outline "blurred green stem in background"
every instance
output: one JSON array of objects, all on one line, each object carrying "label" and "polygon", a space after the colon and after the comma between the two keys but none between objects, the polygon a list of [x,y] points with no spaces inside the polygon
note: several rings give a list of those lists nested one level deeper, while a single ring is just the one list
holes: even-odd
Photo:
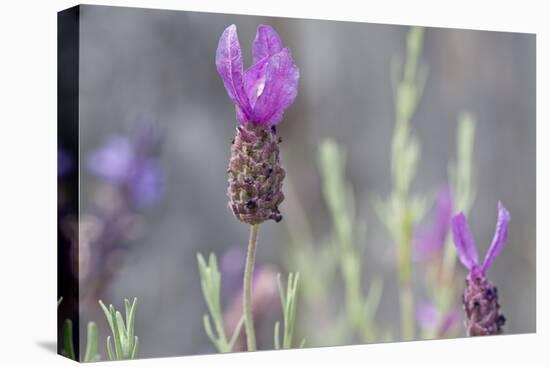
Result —
[{"label": "blurred green stem in background", "polygon": [[[281,276],[282,275],[278,274],[278,285],[283,315],[283,338],[282,349],[288,349],[292,347],[292,341],[294,332],[296,309],[296,301],[299,277],[300,277],[299,273],[294,274],[289,272],[286,291],[282,285]],[[274,343],[275,349],[281,349],[280,339],[279,335],[280,329],[280,323],[276,322],[274,329]],[[303,347],[305,340],[303,340],[300,347]]]},{"label": "blurred green stem in background", "polygon": [[[397,246],[397,266],[399,275],[402,340],[412,340],[415,336],[415,322],[414,297],[412,289],[411,248],[413,229],[420,220],[424,214],[426,205],[424,198],[410,195],[410,186],[416,172],[420,154],[420,144],[411,132],[410,122],[417,108],[422,93],[426,78],[426,69],[419,66],[419,57],[422,50],[424,28],[415,27],[410,30],[407,36],[406,56],[403,71],[394,64],[392,79],[395,85],[395,126],[391,150],[392,191],[386,202],[379,201],[376,206],[378,214]],[[402,71],[402,76],[399,81],[398,76]]]},{"label": "blurred green stem in background", "polygon": [[[134,333],[135,314],[136,310],[137,298],[134,298],[132,304],[126,299],[124,300],[125,310],[125,320],[123,319],[122,314],[111,305],[107,308],[100,299],[99,303],[104,313],[112,333],[112,338],[109,335],[106,342],[108,354],[111,360],[115,360],[134,359],[137,355],[139,347],[139,339]],[[114,343],[114,351],[112,347],[111,338]]]},{"label": "blurred green stem in background", "polygon": [[[475,139],[475,121],[473,117],[470,113],[464,112],[458,117],[457,135],[457,153],[456,162],[450,164],[449,169],[449,181],[451,186],[453,201],[453,214],[463,212],[467,217],[474,202],[476,189],[473,179],[473,155]],[[436,291],[436,301],[441,317],[445,317],[452,308],[456,294],[454,285],[455,277],[456,251],[450,233],[448,233],[446,241],[441,274],[441,278]],[[445,320],[439,320],[440,325]]]},{"label": "blurred green stem in background", "polygon": [[250,235],[247,252],[243,283],[243,310],[245,327],[248,351],[256,351],[256,343],[253,316],[251,292],[252,292],[252,278],[254,270],[255,257],[257,241],[258,228],[259,224],[251,225]]},{"label": "blurred green stem in background", "polygon": [[301,197],[295,190],[291,177],[286,177],[285,189],[286,207],[284,224],[288,238],[285,251],[285,268],[290,269],[300,269],[300,285],[298,291],[304,301],[303,308],[307,310],[315,309],[315,312],[303,312],[296,323],[295,328],[299,328],[307,337],[308,346],[315,347],[333,345],[341,342],[349,334],[347,320],[343,317],[333,318],[333,295],[331,291],[336,273],[339,269],[338,250],[330,239],[325,237],[320,239],[314,238],[310,221],[301,202]]},{"label": "blurred green stem in background", "polygon": [[335,232],[335,240],[338,245],[340,265],[344,283],[345,293],[345,307],[348,321],[359,336],[366,342],[372,342],[376,340],[376,332],[374,320],[375,314],[379,304],[383,287],[380,279],[376,279],[372,282],[368,296],[364,297],[361,282],[361,255],[357,244],[365,242],[365,224],[357,221],[355,211],[355,200],[353,191],[350,184],[346,182],[345,173],[345,153],[333,140],[326,140],[320,145],[319,156],[319,164],[322,181],[324,197],[330,212]]},{"label": "blurred green stem in background", "polygon": [[[202,292],[210,314],[210,318],[206,313],[203,317],[203,322],[206,334],[219,352],[224,353],[231,352],[244,323],[244,318],[241,318],[236,328],[230,341],[226,337],[220,299],[221,285],[221,275],[218,269],[216,254],[210,253],[207,264],[203,256],[200,252],[197,256]],[[218,337],[215,336],[212,328],[211,319],[213,323]]]}]

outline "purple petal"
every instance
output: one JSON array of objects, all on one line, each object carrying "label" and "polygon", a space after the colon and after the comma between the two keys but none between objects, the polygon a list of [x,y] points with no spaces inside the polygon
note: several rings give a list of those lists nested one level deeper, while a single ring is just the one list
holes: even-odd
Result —
[{"label": "purple petal", "polygon": [[149,159],[142,162],[136,163],[136,171],[129,183],[131,197],[135,205],[140,208],[149,206],[157,202],[163,194],[165,185],[163,173],[155,160]]},{"label": "purple petal", "polygon": [[256,35],[254,40],[252,44],[253,52],[253,63],[256,64],[261,61],[273,55],[282,51],[283,47],[282,42],[278,34],[272,27],[265,25],[259,25],[257,29]]},{"label": "purple petal", "polygon": [[231,99],[240,110],[241,114],[241,118],[247,119],[250,115],[251,108],[244,89],[243,76],[243,63],[241,50],[237,34],[236,26],[234,24],[226,28],[220,38],[216,54],[216,67],[219,74],[222,79],[227,92]]},{"label": "purple petal", "polygon": [[484,260],[481,271],[485,274],[491,264],[501,251],[507,239],[508,227],[510,220],[510,214],[506,208],[499,202],[498,205],[498,216],[496,228],[493,240]]},{"label": "purple petal", "polygon": [[433,212],[433,223],[431,227],[417,232],[414,239],[415,257],[419,260],[428,260],[438,255],[444,246],[449,231],[452,214],[452,197],[448,188],[445,188],[439,191]]},{"label": "purple petal", "polygon": [[103,146],[97,150],[92,152],[88,157],[87,166],[90,173],[117,184],[123,183],[128,177],[128,173],[133,169],[134,159],[134,153],[132,145],[128,139],[120,136],[112,136],[108,138]]},{"label": "purple petal", "polygon": [[265,85],[266,75],[266,71],[268,63],[268,59],[265,59],[255,64],[245,71],[244,76],[244,87],[249,101],[252,109],[254,108],[256,102],[258,97],[263,91]]},{"label": "purple petal", "polygon": [[452,219],[452,230],[453,238],[457,251],[459,257],[464,266],[470,270],[475,269],[478,265],[478,256],[475,243],[463,213],[461,212]]},{"label": "purple petal", "polygon": [[289,48],[285,48],[280,52],[270,57],[268,60],[265,73],[265,85],[254,106],[252,122],[274,125],[281,121],[284,110],[292,104],[296,98],[299,75],[299,69],[293,62]]}]

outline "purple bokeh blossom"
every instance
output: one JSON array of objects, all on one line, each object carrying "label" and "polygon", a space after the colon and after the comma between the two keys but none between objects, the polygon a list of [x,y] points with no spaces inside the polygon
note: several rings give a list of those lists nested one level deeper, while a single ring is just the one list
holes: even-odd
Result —
[{"label": "purple bokeh blossom", "polygon": [[418,305],[416,316],[418,324],[424,329],[433,329],[437,328],[437,336],[441,338],[445,336],[460,324],[461,316],[460,310],[455,309],[448,312],[442,317],[441,313],[438,310],[433,303],[425,302]]},{"label": "purple bokeh blossom", "polygon": [[296,99],[299,76],[299,69],[294,63],[289,49],[283,47],[281,39],[274,29],[266,25],[260,25],[257,29],[256,35],[252,44],[253,54],[253,65],[244,71],[242,54],[235,25],[231,25],[221,34],[216,54],[216,68],[222,79],[228,95],[235,105],[237,120],[242,124],[249,122],[256,124],[277,125],[282,119],[284,110],[290,106]]},{"label": "purple bokeh blossom", "polygon": [[428,261],[440,255],[444,247],[447,236],[450,228],[453,206],[453,201],[451,191],[446,187],[439,191],[436,200],[432,213],[432,221],[431,226],[420,230],[416,232],[414,240],[415,258],[420,261]]},{"label": "purple bokeh blossom", "polygon": [[478,255],[477,248],[469,228],[464,214],[460,213],[452,218],[452,229],[453,237],[459,258],[462,263],[471,273],[475,273],[479,275],[484,276],[489,267],[500,252],[505,244],[507,237],[508,226],[510,219],[510,213],[499,201],[498,206],[498,218],[494,238],[483,262],[480,267],[478,260]]},{"label": "purple bokeh blossom", "polygon": [[[227,335],[232,335],[242,316],[242,299],[243,295],[242,282],[244,273],[246,253],[241,246],[231,246],[224,254],[221,259],[220,267],[222,283],[222,289],[224,293],[224,298],[228,299],[227,305],[224,309],[224,314],[223,318]],[[254,272],[252,282],[252,293],[253,315],[258,330],[267,327],[271,329],[273,324],[266,325],[267,321],[271,318],[280,305],[277,278],[277,270],[273,265],[265,264],[259,264]],[[233,350],[238,351],[245,350],[246,346],[244,329],[238,338]]]},{"label": "purple bokeh blossom", "polygon": [[242,287],[246,254],[242,248],[242,247],[235,245],[226,250],[222,257],[220,268],[222,278],[224,295],[231,296],[240,291]]},{"label": "purple bokeh blossom", "polygon": [[89,172],[126,191],[133,204],[139,208],[147,207],[158,202],[164,191],[165,187],[164,174],[155,155],[155,148],[158,143],[158,134],[150,125],[142,124],[137,130],[136,135],[132,138],[120,135],[112,135],[106,138],[102,146],[89,154],[87,164]]}]

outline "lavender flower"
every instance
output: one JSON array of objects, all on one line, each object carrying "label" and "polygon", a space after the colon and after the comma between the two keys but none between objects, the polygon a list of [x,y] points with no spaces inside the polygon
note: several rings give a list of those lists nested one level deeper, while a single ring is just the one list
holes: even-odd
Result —
[{"label": "lavender flower", "polygon": [[452,229],[453,237],[460,261],[469,271],[466,281],[466,286],[463,296],[463,303],[467,319],[465,323],[468,335],[472,336],[500,334],[506,319],[500,312],[497,289],[486,277],[486,273],[491,264],[501,251],[506,241],[510,214],[499,201],[498,206],[498,217],[495,234],[491,245],[482,264],[479,264],[476,246],[463,213],[456,215],[452,220]]},{"label": "lavender flower", "polygon": [[225,296],[229,296],[231,297],[242,290],[242,281],[245,265],[245,260],[246,254],[244,249],[239,246],[232,246],[226,250],[221,259],[220,268],[221,275],[224,282],[223,291]]},{"label": "lavender flower", "polygon": [[100,148],[92,152],[88,158],[88,168],[91,173],[120,188],[126,192],[134,205],[139,208],[147,207],[157,202],[163,194],[164,188],[164,175],[157,160],[154,155],[158,141],[156,133],[146,126],[141,126],[133,140],[127,136],[113,135],[108,137]]},{"label": "lavender flower", "polygon": [[443,337],[455,329],[459,323],[460,318],[460,314],[459,310],[453,309],[443,315],[440,312],[433,303],[425,302],[417,306],[417,313],[416,315],[417,321],[422,328],[428,330],[438,328],[436,331],[438,337]]},{"label": "lavender flower", "polygon": [[428,261],[439,256],[443,250],[450,227],[452,214],[453,202],[450,190],[447,188],[443,188],[438,193],[433,211],[433,220],[431,227],[419,231],[415,234],[414,245],[416,259],[422,261]]},{"label": "lavender flower", "polygon": [[253,225],[272,219],[279,222],[282,218],[277,206],[283,201],[282,184],[285,173],[280,164],[278,145],[281,141],[277,134],[276,126],[282,119],[284,110],[290,106],[296,98],[299,75],[298,67],[294,64],[289,48],[283,48],[279,35],[269,26],[261,25],[257,28],[256,36],[252,44],[254,64],[244,72],[242,54],[235,25],[231,25],[221,35],[216,54],[216,68],[222,79],[228,95],[235,105],[238,125],[231,149],[231,156],[228,169],[229,179],[228,195],[230,199],[229,205],[235,215],[240,221]]},{"label": "lavender flower", "polygon": [[128,135],[109,135],[98,148],[88,153],[86,162],[88,171],[99,179],[91,191],[91,200],[79,219],[79,223],[68,223],[64,226],[72,242],[72,253],[78,256],[78,274],[80,278],[80,305],[91,313],[97,312],[97,299],[104,297],[110,283],[118,271],[129,248],[144,234],[146,222],[144,215],[144,209],[151,206],[159,201],[165,190],[165,179],[158,155],[160,148],[160,134],[158,126],[148,121],[138,120]]}]

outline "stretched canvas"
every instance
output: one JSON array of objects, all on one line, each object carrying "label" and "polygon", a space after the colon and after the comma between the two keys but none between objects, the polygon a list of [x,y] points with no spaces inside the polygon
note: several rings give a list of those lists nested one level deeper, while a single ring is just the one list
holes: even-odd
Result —
[{"label": "stretched canvas", "polygon": [[480,336],[535,332],[535,184],[535,35],[531,34],[272,17],[82,5],[58,13],[58,353],[81,362]]}]

